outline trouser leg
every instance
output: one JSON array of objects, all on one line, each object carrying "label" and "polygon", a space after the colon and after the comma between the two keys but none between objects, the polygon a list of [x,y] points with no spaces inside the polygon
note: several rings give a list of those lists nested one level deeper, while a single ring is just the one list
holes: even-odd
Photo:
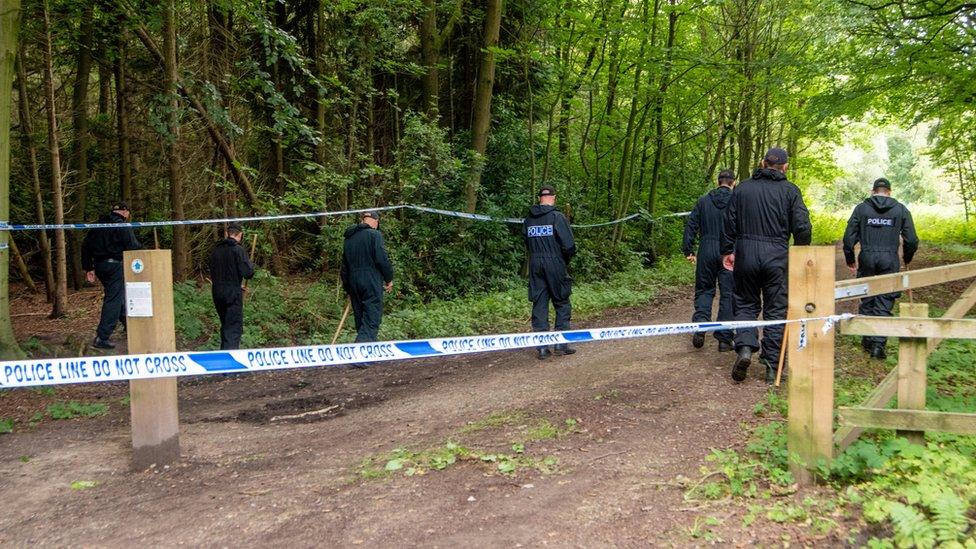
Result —
[{"label": "trouser leg", "polygon": [[113,263],[103,262],[96,265],[96,274],[104,288],[104,296],[100,319],[96,334],[99,339],[108,340],[112,334],[123,312],[125,300],[124,289],[124,278],[121,263]]},{"label": "trouser leg", "polygon": [[349,296],[351,308],[353,313],[354,327],[357,332],[358,333],[362,325],[363,311],[363,306],[361,298],[357,295],[350,294]]},{"label": "trouser leg", "polygon": [[571,310],[571,306],[570,299],[567,295],[564,299],[561,295],[560,298],[553,297],[553,304],[555,311],[555,330],[560,331],[570,330]]},{"label": "trouser leg", "polygon": [[243,331],[243,301],[241,296],[236,296],[236,298],[226,305],[221,337],[223,350],[232,350],[239,349]]},{"label": "trouser leg", "polygon": [[380,326],[382,318],[383,308],[382,288],[372,288],[363,298],[361,306],[362,310],[360,325],[357,330],[356,342],[372,342],[377,340]]},{"label": "trouser leg", "polygon": [[[894,273],[898,271],[900,266],[896,253],[863,252],[859,259],[858,278],[862,277]],[[860,315],[870,316],[890,317],[896,300],[901,296],[899,292],[869,297],[861,300],[858,310]],[[879,345],[884,346],[887,341],[887,337],[879,336],[863,336],[862,341],[862,346],[869,351],[874,347]]]},{"label": "trouser leg", "polygon": [[[763,320],[786,320],[788,302],[785,260],[775,262],[763,271],[765,280],[763,287]],[[776,325],[763,328],[762,349],[761,358],[774,366],[778,364],[780,352],[782,346],[784,330],[784,325]]]},{"label": "trouser leg", "polygon": [[[723,268],[718,273],[719,298],[718,321],[729,321],[734,320],[734,280],[733,273]],[[734,333],[730,330],[723,330],[721,331],[716,331],[714,335],[719,341],[732,342]]]},{"label": "trouser leg", "polygon": [[[736,321],[753,321],[758,318],[761,308],[761,289],[759,277],[760,273],[753,263],[756,259],[747,254],[737,253],[734,274],[734,317]],[[736,329],[734,341],[735,348],[748,347],[754,351],[759,349],[758,331],[754,328]]]},{"label": "trouser leg", "polygon": [[712,309],[716,288],[716,273],[714,268],[709,263],[708,258],[699,257],[696,266],[696,278],[695,287],[694,310],[692,321],[697,323],[704,322],[708,322],[712,320]]},{"label": "trouser leg", "polygon": [[541,291],[532,299],[531,322],[533,332],[549,331],[549,306],[550,296],[548,291]]}]

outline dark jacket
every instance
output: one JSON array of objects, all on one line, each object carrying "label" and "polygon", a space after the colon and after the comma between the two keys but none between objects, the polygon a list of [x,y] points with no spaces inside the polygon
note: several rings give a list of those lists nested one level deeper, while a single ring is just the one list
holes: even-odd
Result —
[{"label": "dark jacket", "polygon": [[725,212],[732,195],[732,189],[721,186],[700,197],[688,218],[685,226],[682,250],[685,256],[696,254],[695,243],[699,236],[702,242],[708,241],[713,242],[716,250],[722,233]]},{"label": "dark jacket", "polygon": [[[86,271],[93,271],[96,263],[110,259],[122,261],[124,251],[142,249],[142,245],[135,236],[131,227],[119,227],[117,228],[99,228],[89,230],[83,241],[82,248],[82,268]],[[112,212],[99,218],[97,223],[124,223],[126,219],[114,212]]]},{"label": "dark jacket", "polygon": [[899,236],[904,240],[903,255],[904,263],[909,264],[918,248],[919,242],[911,214],[905,206],[893,198],[882,195],[875,195],[866,199],[855,207],[846,229],[843,240],[843,247],[846,263],[852,266],[855,262],[854,246],[860,242],[862,252],[885,252],[896,254],[899,247]]},{"label": "dark jacket", "polygon": [[761,168],[755,171],[750,179],[742,182],[735,188],[725,214],[721,245],[721,255],[734,254],[737,240],[752,240],[783,245],[784,250],[788,245],[791,234],[795,245],[809,245],[812,237],[812,228],[808,212],[798,187],[789,181],[783,173],[776,170]]},{"label": "dark jacket", "polygon": [[576,248],[572,231],[568,221],[563,214],[550,205],[535,204],[530,208],[528,217],[523,221],[523,235],[530,258],[561,258],[565,264],[576,254]]},{"label": "dark jacket", "polygon": [[214,287],[225,286],[240,288],[243,280],[252,278],[254,274],[254,266],[248,258],[244,249],[235,239],[225,238],[217,243],[212,252],[209,259],[210,276]]},{"label": "dark jacket", "polygon": [[394,272],[388,256],[382,234],[364,223],[347,228],[344,234],[343,256],[340,274],[344,289],[349,292],[351,288],[350,283],[353,278],[368,276],[372,273],[378,274],[386,284],[393,280]]}]

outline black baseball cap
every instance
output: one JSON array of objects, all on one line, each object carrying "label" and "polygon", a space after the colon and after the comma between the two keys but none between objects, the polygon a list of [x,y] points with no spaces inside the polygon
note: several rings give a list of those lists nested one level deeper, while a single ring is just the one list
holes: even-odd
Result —
[{"label": "black baseball cap", "polygon": [[788,153],[784,148],[774,147],[769,149],[764,157],[765,162],[771,165],[782,165],[788,163]]},{"label": "black baseball cap", "polygon": [[538,194],[540,197],[545,196],[555,196],[556,192],[554,187],[550,185],[543,185],[540,189]]},{"label": "black baseball cap", "polygon": [[720,171],[717,178],[718,182],[727,181],[735,181],[735,175],[733,171],[728,169]]},{"label": "black baseball cap", "polygon": [[243,229],[241,225],[237,223],[232,223],[227,226],[226,232],[229,233],[235,234],[239,233],[243,233]]},{"label": "black baseball cap", "polygon": [[889,180],[883,177],[882,177],[875,180],[872,188],[875,189],[882,188],[891,189],[891,184]]},{"label": "black baseball cap", "polygon": [[379,212],[375,211],[367,211],[362,214],[363,219],[364,218],[371,218],[378,221],[380,220]]},{"label": "black baseball cap", "polygon": [[118,201],[112,204],[111,210],[114,211],[129,210],[129,208],[128,204],[124,201]]}]

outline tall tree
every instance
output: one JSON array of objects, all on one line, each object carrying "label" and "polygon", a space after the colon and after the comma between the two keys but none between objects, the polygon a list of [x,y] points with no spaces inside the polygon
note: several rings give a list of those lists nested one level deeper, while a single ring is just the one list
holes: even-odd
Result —
[{"label": "tall tree", "polygon": [[[93,14],[91,5],[85,5],[82,9],[76,56],[76,71],[73,85],[72,102],[73,140],[69,180],[74,191],[71,201],[71,221],[84,222],[87,202],[87,189],[89,181],[89,150],[90,146],[89,123],[89,84],[92,64],[93,28]],[[70,249],[72,285],[76,289],[83,287],[85,280],[81,259],[81,242],[84,235],[76,230],[70,237]]]},{"label": "tall tree", "polygon": [[477,195],[484,169],[488,137],[491,119],[491,106],[495,72],[495,53],[499,40],[500,27],[503,11],[503,0],[489,0],[485,16],[483,50],[479,68],[473,108],[472,139],[472,149],[474,153],[471,171],[466,190],[466,211],[473,213],[477,206]]},{"label": "tall tree", "polygon": [[[48,2],[43,0],[43,32],[45,105],[48,122],[48,142],[49,148],[52,195],[55,223],[61,225],[65,222],[59,137],[56,107],[53,68],[53,55]],[[55,290],[51,318],[59,318],[65,316],[67,309],[67,261],[65,231],[58,228],[55,232]]]},{"label": "tall tree", "polygon": [[[24,48],[20,47],[18,54],[17,70],[19,115],[23,145],[27,152],[27,156],[31,178],[36,220],[38,224],[45,225],[44,200],[40,178],[40,173],[35,142],[35,137],[27,86],[27,72],[25,66]],[[38,239],[43,269],[47,302],[53,303],[55,286],[50,243],[46,230],[39,230]]]},{"label": "tall tree", "polygon": [[[9,221],[10,205],[9,196],[10,168],[10,135],[12,94],[14,71],[18,48],[18,35],[21,10],[20,0],[0,0],[0,220]],[[9,231],[0,231],[0,296],[0,357],[7,359],[16,358],[23,355],[13,334],[10,316],[9,292],[9,252],[7,245],[10,235]]]},{"label": "tall tree", "polygon": [[[163,8],[164,78],[164,90],[167,100],[166,124],[167,128],[166,142],[167,158],[167,170],[170,187],[170,203],[173,220],[181,220],[185,219],[183,187],[180,171],[179,138],[179,111],[177,41],[175,6],[175,0],[167,0]],[[173,225],[173,275],[176,280],[184,279],[187,272],[187,259],[188,255],[186,233],[186,227],[182,225]]]}]

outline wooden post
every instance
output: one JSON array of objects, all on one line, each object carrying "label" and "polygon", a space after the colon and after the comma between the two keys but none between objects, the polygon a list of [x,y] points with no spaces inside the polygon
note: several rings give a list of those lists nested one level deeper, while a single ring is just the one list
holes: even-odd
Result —
[{"label": "wooden post", "polygon": [[[125,251],[123,262],[126,286],[128,350],[129,354],[172,352],[176,350],[174,316],[171,250]],[[130,403],[133,456],[132,465],[134,470],[142,470],[152,465],[162,465],[176,462],[180,455],[177,391],[177,381],[174,377],[130,381]],[[150,284],[148,290],[143,284]],[[151,296],[150,303],[145,299]]]},{"label": "wooden post", "polygon": [[[806,323],[806,347],[799,349],[801,324],[788,325],[789,356],[788,363],[790,370],[789,388],[788,443],[791,470],[797,482],[802,485],[812,484],[814,480],[813,472],[821,462],[829,462],[832,457],[833,443],[833,428],[834,332],[823,333],[823,321]],[[789,300],[788,319],[834,315],[835,250],[833,246],[799,246],[790,248],[789,263]]]},{"label": "wooden post", "polygon": [[[924,410],[926,401],[928,341],[923,338],[911,338],[901,337],[899,341],[899,350],[897,392],[897,405],[898,409],[919,410]],[[901,303],[900,308],[900,316],[905,317],[928,318],[929,314],[928,304],[914,303]],[[924,431],[897,431],[898,436],[904,436],[912,443],[924,445]]]}]

